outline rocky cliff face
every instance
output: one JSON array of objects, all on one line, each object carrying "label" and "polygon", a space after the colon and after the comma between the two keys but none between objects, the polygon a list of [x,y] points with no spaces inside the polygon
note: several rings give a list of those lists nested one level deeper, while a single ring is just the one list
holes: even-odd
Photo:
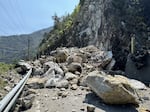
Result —
[{"label": "rocky cliff face", "polygon": [[75,34],[79,34],[76,36],[74,36],[80,40],[79,46],[84,46],[87,44],[93,44],[104,50],[112,49],[114,41],[121,40],[119,41],[127,42],[122,45],[127,46],[126,44],[130,44],[126,40],[130,40],[131,35],[135,33],[135,37],[141,41],[140,44],[144,44],[148,38],[148,32],[149,22],[148,18],[149,10],[146,5],[146,1],[148,5],[148,0],[128,0],[124,1],[120,0],[103,0],[95,1],[97,0],[92,0],[84,1],[86,0],[82,0],[80,1],[81,7],[79,14],[77,18],[78,25],[76,25],[76,30]]},{"label": "rocky cliff face", "polygon": [[[45,51],[48,52],[53,48],[57,48],[56,44],[61,46],[76,46],[81,47],[89,45],[94,45],[101,49],[102,50],[112,50],[115,58],[117,62],[116,67],[116,69],[123,69],[125,64],[127,55],[130,51],[130,43],[131,37],[135,37],[136,39],[136,46],[137,48],[145,46],[146,48],[150,47],[148,40],[149,40],[150,28],[149,29],[150,22],[149,18],[150,12],[149,8],[150,1],[146,0],[93,0],[80,0],[80,10],[77,15],[75,20],[73,22],[72,26],[64,35],[59,37],[67,41],[58,41],[54,44],[47,47]],[[54,46],[55,45],[55,47],[51,47]]]}]

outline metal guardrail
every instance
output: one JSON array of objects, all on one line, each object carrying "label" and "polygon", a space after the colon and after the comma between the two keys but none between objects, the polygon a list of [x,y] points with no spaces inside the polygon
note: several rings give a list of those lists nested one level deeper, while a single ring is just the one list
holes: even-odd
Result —
[{"label": "metal guardrail", "polygon": [[0,102],[0,112],[9,112],[9,111],[14,104],[20,94],[24,87],[26,83],[32,72],[32,69],[29,70],[29,71],[23,79],[9,92]]}]

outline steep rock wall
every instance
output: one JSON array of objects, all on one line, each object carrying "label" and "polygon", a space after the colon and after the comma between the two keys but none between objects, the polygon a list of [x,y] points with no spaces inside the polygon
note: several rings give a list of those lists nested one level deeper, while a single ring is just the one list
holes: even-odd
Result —
[{"label": "steep rock wall", "polygon": [[99,48],[103,50],[112,50],[115,58],[117,62],[115,68],[116,69],[124,69],[126,61],[127,56],[130,51],[130,43],[131,37],[135,37],[136,39],[136,47],[140,48],[144,46],[149,47],[148,38],[149,21],[148,16],[150,14],[148,10],[149,10],[147,5],[145,4],[149,4],[147,0],[140,1],[140,0],[109,0],[91,0],[85,1],[87,0],[81,0],[80,3],[82,2],[80,12],[78,16],[76,21],[78,24],[74,27],[73,31],[75,31],[74,35],[72,39],[73,44],[76,46],[82,47],[90,44],[95,45]]},{"label": "steep rock wall", "polygon": [[142,45],[145,44],[148,38],[147,31],[148,26],[149,28],[149,20],[145,20],[149,17],[146,18],[150,13],[144,14],[147,10],[147,13],[149,9],[145,10],[147,8],[144,1],[148,1],[146,0],[124,0],[126,1],[120,0],[91,0],[85,1],[87,0],[80,0],[81,4],[82,2],[80,12],[77,19],[78,24],[74,27],[76,32],[75,32],[77,40],[80,40],[79,45],[80,46],[84,46],[88,44],[93,44],[100,48],[105,50],[112,49],[114,41],[118,41],[117,39],[121,40],[119,41],[128,42],[122,44],[126,47],[132,35],[135,35],[137,39],[139,42],[138,43]]}]

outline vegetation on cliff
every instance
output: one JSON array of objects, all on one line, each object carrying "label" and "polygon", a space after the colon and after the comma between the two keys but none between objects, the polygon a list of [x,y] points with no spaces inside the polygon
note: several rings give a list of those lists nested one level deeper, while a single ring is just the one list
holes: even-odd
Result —
[{"label": "vegetation on cliff", "polygon": [[48,50],[49,51],[58,47],[59,46],[64,46],[67,42],[67,34],[71,31],[71,27],[72,28],[77,15],[80,9],[80,5],[77,5],[74,10],[72,14],[68,14],[68,15],[62,17],[58,17],[56,14],[52,17],[54,21],[54,29],[49,32],[50,33],[45,34],[45,38],[42,41],[39,47],[39,53],[42,54],[48,54]]}]

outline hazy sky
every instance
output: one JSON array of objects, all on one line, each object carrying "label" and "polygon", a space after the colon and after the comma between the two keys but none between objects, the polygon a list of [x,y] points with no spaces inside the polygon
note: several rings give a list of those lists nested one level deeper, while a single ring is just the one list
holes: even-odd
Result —
[{"label": "hazy sky", "polygon": [[79,0],[0,0],[0,35],[8,35],[30,33],[40,29],[48,27],[53,25],[53,22],[51,17],[56,13],[59,16],[61,16],[72,12],[75,7],[79,2]]}]

